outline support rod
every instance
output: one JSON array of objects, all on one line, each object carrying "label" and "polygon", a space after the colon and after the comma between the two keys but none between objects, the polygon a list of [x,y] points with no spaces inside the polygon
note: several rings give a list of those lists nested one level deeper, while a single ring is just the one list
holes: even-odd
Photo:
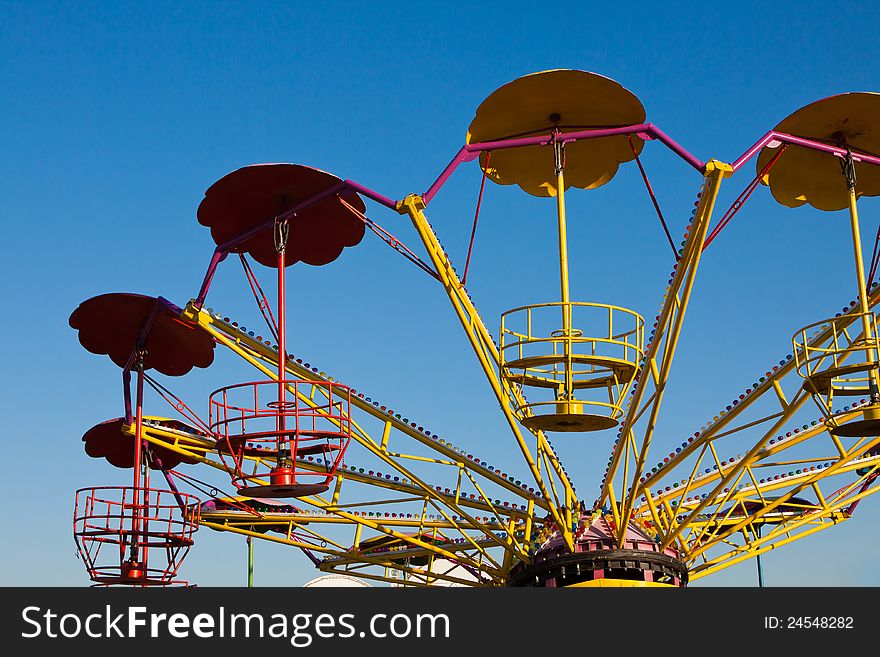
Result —
[{"label": "support rod", "polygon": [[560,276],[560,289],[562,305],[562,326],[565,363],[565,377],[563,397],[566,401],[571,399],[573,394],[571,351],[571,315],[567,242],[567,231],[565,202],[564,157],[564,144],[560,141],[554,141],[554,157],[556,178],[556,197],[558,232],[558,241]]},{"label": "support rod", "polygon": [[278,276],[277,281],[277,309],[278,357],[277,380],[278,413],[276,417],[278,467],[286,467],[290,465],[291,453],[289,439],[285,432],[286,428],[285,408],[286,388],[286,364],[287,360],[286,343],[285,269],[286,259],[287,221],[276,222],[275,231]]},{"label": "support rod", "polygon": [[249,588],[254,586],[254,556],[253,537],[247,535],[246,540],[248,551],[248,562],[247,581],[247,585]]},{"label": "support rod", "polygon": [[[136,392],[134,450],[132,507],[132,536],[130,550],[130,561],[139,562],[140,533],[141,529],[141,476],[143,445],[143,392],[144,386],[143,355],[138,353],[136,364],[137,373]],[[144,542],[144,563],[146,560],[146,542]],[[146,490],[143,496],[146,497]]]},{"label": "support rod", "polygon": [[[761,554],[759,553],[756,557],[758,580],[758,585],[761,589],[764,587],[763,568],[762,570]],[[760,540],[761,534],[760,526],[758,526],[756,530],[756,537]]]},{"label": "support rod", "polygon": [[[864,337],[867,345],[871,345],[875,337],[873,332],[867,293],[862,250],[855,186],[854,178],[848,179],[849,197],[849,212],[855,262],[858,294]],[[872,404],[880,401],[880,389],[878,385],[876,368],[872,367],[869,370],[869,385]],[[866,355],[869,363],[874,364],[876,360],[874,349],[869,346],[866,350]]]}]

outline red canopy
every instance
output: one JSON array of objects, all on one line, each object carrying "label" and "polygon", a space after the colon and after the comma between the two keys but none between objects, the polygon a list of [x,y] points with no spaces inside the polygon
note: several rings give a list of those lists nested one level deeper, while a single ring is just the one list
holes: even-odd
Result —
[{"label": "red canopy", "polygon": [[[210,228],[215,244],[222,245],[259,226],[266,225],[265,229],[230,250],[248,253],[259,263],[269,267],[277,267],[277,257],[271,221],[277,216],[342,183],[336,176],[307,166],[291,164],[259,164],[245,167],[228,174],[216,182],[206,191],[197,213],[199,223]],[[366,210],[362,199],[352,190],[343,189],[301,209],[288,219],[289,231],[286,254],[286,266],[301,261],[311,265],[324,265],[338,258],[344,248],[357,245],[364,236],[365,226],[355,213],[343,204],[340,197],[361,213]]]},{"label": "red canopy", "polygon": [[[82,302],[69,318],[70,326],[79,332],[79,341],[89,352],[108,355],[120,368],[126,365],[144,326],[158,303],[163,303],[154,297],[125,293],[109,293]],[[193,367],[205,368],[213,362],[215,343],[210,335],[194,326],[184,322],[172,311],[170,305],[162,305],[157,312],[147,334],[145,343],[146,353],[144,364],[145,369],[154,368],[165,375],[178,376],[188,373]]]}]

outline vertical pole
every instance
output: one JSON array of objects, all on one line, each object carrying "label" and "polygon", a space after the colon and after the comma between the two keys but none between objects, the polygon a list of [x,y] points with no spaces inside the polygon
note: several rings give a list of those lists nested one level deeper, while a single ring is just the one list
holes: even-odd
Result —
[{"label": "vertical pole", "polygon": [[248,549],[248,560],[247,583],[247,587],[253,587],[254,563],[254,555],[253,540],[251,536],[247,536],[246,540]]},{"label": "vertical pole", "polygon": [[[762,568],[761,555],[759,554],[756,558],[757,565],[758,581],[758,586],[761,588],[765,587],[764,586],[763,570]],[[757,538],[761,538],[761,529],[759,524],[756,529],[756,534]]]},{"label": "vertical pole", "polygon": [[[440,276],[440,280],[481,367],[497,399],[511,431],[542,496],[548,501],[553,500],[549,507],[550,514],[557,523],[569,550],[574,550],[572,532],[563,517],[562,512],[541,475],[540,467],[526,443],[513,411],[511,402],[524,403],[521,393],[498,373],[499,354],[479,314],[466,294],[461,293],[460,281],[424,213],[425,206],[421,197],[413,193],[400,202],[398,211],[409,216],[431,259],[432,263]],[[554,471],[547,476],[557,475],[565,488],[566,499],[575,499],[568,476],[562,469],[543,433],[537,430],[536,434],[538,449],[543,451],[549,458]]]},{"label": "vertical pole", "polygon": [[565,188],[564,173],[564,144],[560,141],[554,141],[554,155],[555,171],[557,179],[556,188],[556,196],[558,231],[558,240],[560,271],[560,285],[562,308],[562,322],[563,344],[565,360],[565,372],[564,399],[569,400],[572,395],[573,386],[572,377],[571,348],[571,313],[568,268],[566,216],[564,192]]},{"label": "vertical pole", "polygon": [[[561,163],[561,154],[562,146],[557,144],[555,148],[557,149],[557,164],[556,168],[557,182],[556,198],[557,204],[558,235],[559,245],[561,301],[565,304],[570,303],[568,268],[567,243],[566,217],[564,191],[565,187],[563,167]],[[563,328],[567,331],[570,327],[568,313],[563,314]]]},{"label": "vertical pole", "polygon": [[132,514],[132,542],[130,548],[130,561],[135,562],[141,561],[139,558],[141,538],[140,534],[141,516],[141,476],[143,444],[142,439],[143,411],[143,385],[144,381],[143,362],[143,354],[139,353],[137,357],[136,367],[137,371],[136,395],[133,477]]},{"label": "vertical pole", "polygon": [[286,434],[285,402],[286,392],[286,323],[285,290],[286,247],[287,233],[287,223],[284,221],[275,223],[275,243],[277,254],[278,282],[278,355],[279,359],[277,383],[278,407],[278,414],[276,418],[276,428],[278,433],[277,446],[277,466],[282,467],[289,466],[291,453],[289,440]]},{"label": "vertical pole", "polygon": [[[847,176],[847,181],[849,189],[849,211],[856,269],[858,292],[863,329],[866,342],[870,345],[874,339],[873,330],[868,302],[863,260],[857,204],[854,178]],[[877,373],[873,366],[869,371],[869,383],[872,403],[880,402],[880,392],[878,388]],[[876,360],[873,348],[869,347],[866,351],[868,362],[873,364]]]}]

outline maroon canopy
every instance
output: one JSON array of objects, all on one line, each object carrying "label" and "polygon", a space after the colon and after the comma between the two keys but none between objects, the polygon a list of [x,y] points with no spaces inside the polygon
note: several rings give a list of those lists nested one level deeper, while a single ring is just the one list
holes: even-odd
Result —
[{"label": "maroon canopy", "polygon": [[[122,431],[124,424],[124,418],[117,418],[100,423],[89,429],[82,437],[86,453],[93,458],[105,458],[110,464],[120,468],[132,468],[134,464],[134,437]],[[172,469],[182,463],[193,464],[195,460],[164,448],[150,445],[150,449],[160,459],[163,469]],[[165,420],[161,423],[169,429],[180,429],[193,433],[203,433],[192,427],[176,420]]]},{"label": "maroon canopy", "polygon": [[[206,191],[197,213],[199,223],[210,228],[212,237],[217,245],[222,245],[256,227],[267,225],[265,229],[232,248],[232,252],[247,252],[260,264],[270,267],[277,267],[277,256],[271,222],[277,216],[340,184],[340,179],[328,173],[307,166],[291,164],[259,164],[245,167],[228,174],[216,182]],[[288,219],[289,231],[286,252],[286,266],[302,261],[311,265],[324,265],[338,258],[344,248],[357,245],[364,236],[365,226],[355,213],[343,204],[340,197],[363,214],[365,210],[364,202],[356,193],[346,188],[334,193],[302,209]]]},{"label": "maroon canopy", "polygon": [[121,367],[125,367],[145,324],[158,303],[162,304],[158,310],[146,337],[144,369],[154,368],[165,375],[178,376],[188,373],[193,367],[205,368],[213,362],[215,342],[209,334],[190,324],[183,322],[172,310],[170,305],[153,297],[127,293],[112,293],[98,296],[83,302],[71,315],[69,320],[70,326],[79,332],[79,341],[89,352],[108,355],[114,363]]}]

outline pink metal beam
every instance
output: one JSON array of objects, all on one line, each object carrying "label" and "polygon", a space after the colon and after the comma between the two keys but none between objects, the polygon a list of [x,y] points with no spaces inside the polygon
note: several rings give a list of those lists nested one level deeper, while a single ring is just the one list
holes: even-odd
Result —
[{"label": "pink metal beam", "polygon": [[[744,153],[731,165],[734,172],[741,168],[744,164],[761,150],[773,142],[777,142],[794,145],[842,157],[847,155],[847,149],[810,139],[795,136],[775,131],[770,131]],[[856,151],[852,151],[852,156],[854,161],[880,166],[880,157],[873,156]]]},{"label": "pink metal beam", "polygon": [[[701,173],[705,172],[705,163],[698,159],[653,124],[648,123],[613,128],[593,129],[562,133],[558,137],[563,144],[586,139],[593,139],[612,136],[636,134],[645,139],[656,139],[665,145],[687,163]],[[542,135],[470,144],[464,145],[422,197],[427,205],[461,163],[471,161],[484,151],[552,144],[555,138],[553,134]]]}]

